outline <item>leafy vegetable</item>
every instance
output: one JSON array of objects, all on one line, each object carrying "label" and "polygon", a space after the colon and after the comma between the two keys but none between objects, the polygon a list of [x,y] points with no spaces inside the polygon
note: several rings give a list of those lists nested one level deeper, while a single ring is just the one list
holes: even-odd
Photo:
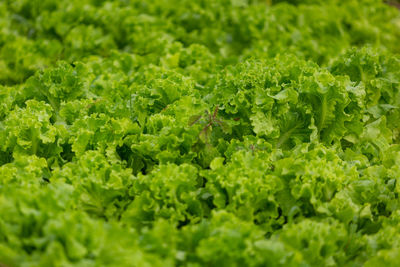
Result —
[{"label": "leafy vegetable", "polygon": [[0,266],[338,266],[398,266],[400,254],[400,56],[400,15],[399,10],[379,0],[273,0],[131,1],[93,0],[6,0],[0,2]]}]

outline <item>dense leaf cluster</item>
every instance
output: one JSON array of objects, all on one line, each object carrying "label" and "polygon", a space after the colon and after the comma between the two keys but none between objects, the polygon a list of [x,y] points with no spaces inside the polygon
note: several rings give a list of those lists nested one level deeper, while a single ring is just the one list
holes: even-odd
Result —
[{"label": "dense leaf cluster", "polygon": [[400,258],[400,15],[398,10],[377,0],[294,0],[288,1],[262,0],[114,0],[3,0],[0,6],[0,266],[288,266],[397,266]]}]

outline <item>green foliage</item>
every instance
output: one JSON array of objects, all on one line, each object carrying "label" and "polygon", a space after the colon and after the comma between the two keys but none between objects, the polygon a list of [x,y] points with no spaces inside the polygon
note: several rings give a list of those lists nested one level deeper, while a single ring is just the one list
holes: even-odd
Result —
[{"label": "green foliage", "polygon": [[274,266],[398,266],[400,254],[400,45],[400,12],[379,0],[297,0],[293,1],[229,0],[154,0],[150,1],[128,0],[0,0],[0,266]]}]

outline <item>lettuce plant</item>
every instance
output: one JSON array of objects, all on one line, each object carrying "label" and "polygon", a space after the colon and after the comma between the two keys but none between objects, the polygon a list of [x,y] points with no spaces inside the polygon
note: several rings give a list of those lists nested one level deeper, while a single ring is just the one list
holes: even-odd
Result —
[{"label": "lettuce plant", "polygon": [[151,0],[5,0],[0,2],[0,266],[317,266],[398,266],[400,254],[400,15],[398,9],[379,0],[267,0],[200,0]]}]

